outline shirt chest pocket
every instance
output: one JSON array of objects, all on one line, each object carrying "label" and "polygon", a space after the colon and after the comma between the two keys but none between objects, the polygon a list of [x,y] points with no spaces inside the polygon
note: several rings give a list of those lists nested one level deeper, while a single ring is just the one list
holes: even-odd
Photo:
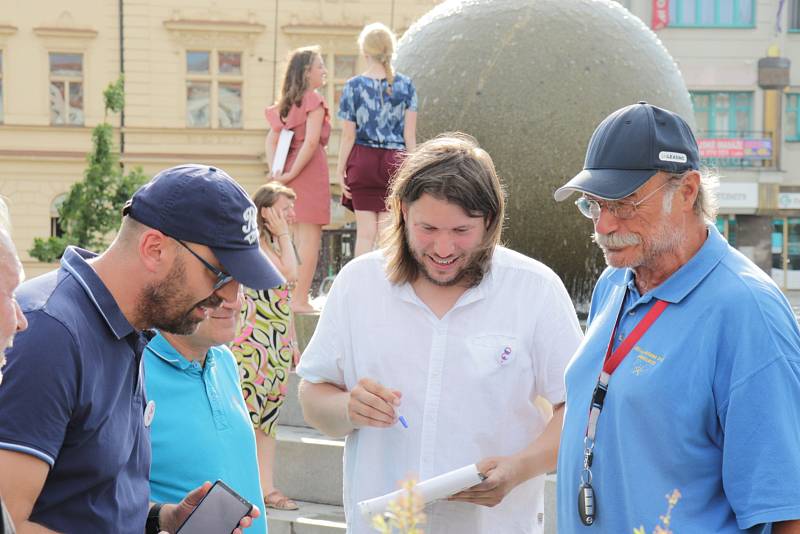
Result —
[{"label": "shirt chest pocket", "polygon": [[512,369],[520,370],[524,365],[524,352],[515,336],[500,334],[482,334],[469,337],[467,341],[470,363],[479,374],[486,375],[503,372],[508,372]]}]

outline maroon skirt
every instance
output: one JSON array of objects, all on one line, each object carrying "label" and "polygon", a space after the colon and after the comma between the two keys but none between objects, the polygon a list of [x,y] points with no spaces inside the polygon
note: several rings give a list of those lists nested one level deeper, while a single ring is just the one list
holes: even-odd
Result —
[{"label": "maroon skirt", "polygon": [[350,189],[352,199],[342,198],[342,205],[351,210],[379,212],[386,211],[386,200],[390,181],[403,159],[404,152],[399,150],[376,148],[355,144],[347,160],[345,183]]}]

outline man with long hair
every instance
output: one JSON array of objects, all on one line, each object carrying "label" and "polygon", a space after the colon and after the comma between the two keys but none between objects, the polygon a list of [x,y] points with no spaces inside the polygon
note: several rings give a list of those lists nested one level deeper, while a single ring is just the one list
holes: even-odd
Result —
[{"label": "man with long hair", "polygon": [[[562,417],[564,367],[582,338],[575,312],[561,280],[543,264],[500,246],[504,215],[504,193],[489,155],[466,135],[450,134],[423,143],[403,163],[393,183],[389,200],[392,223],[382,248],[351,261],[336,278],[316,330],[297,370],[302,377],[300,397],[307,422],[329,435],[345,437],[345,499],[348,533],[369,533],[369,521],[358,514],[356,503],[397,489],[398,482],[410,476],[423,480],[475,462],[485,481],[429,508],[425,530],[429,534],[531,533],[542,531],[543,474],[554,468]],[[554,414],[549,420],[534,403],[539,395],[554,405]]]}]

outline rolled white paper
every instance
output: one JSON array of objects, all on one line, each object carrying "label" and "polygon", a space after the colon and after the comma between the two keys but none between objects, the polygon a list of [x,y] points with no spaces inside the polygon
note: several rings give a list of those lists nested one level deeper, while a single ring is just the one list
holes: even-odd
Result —
[{"label": "rolled white paper", "polygon": [[[420,497],[425,504],[451,496],[465,489],[475,486],[481,482],[482,478],[475,463],[420,482],[415,485],[414,490]],[[388,509],[388,504],[404,494],[405,490],[401,489],[379,497],[359,502],[358,506],[363,516],[369,518],[377,514],[384,514]]]}]

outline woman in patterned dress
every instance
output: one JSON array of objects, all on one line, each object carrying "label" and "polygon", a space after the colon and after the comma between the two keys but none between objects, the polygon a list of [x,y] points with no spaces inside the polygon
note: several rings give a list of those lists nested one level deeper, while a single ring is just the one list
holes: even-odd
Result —
[{"label": "woman in patterned dress", "polygon": [[309,292],[319,256],[322,226],[330,223],[330,194],[328,165],[325,150],[331,130],[328,109],[324,99],[317,91],[325,83],[327,72],[318,47],[305,47],[292,51],[283,81],[280,100],[265,111],[271,129],[266,138],[265,149],[269,164],[273,162],[281,130],[291,130],[293,135],[283,172],[270,174],[272,179],[292,188],[298,196],[293,233],[297,243],[300,261],[296,288],[291,308],[296,312],[315,312],[309,300]]},{"label": "woman in patterned dress", "polygon": [[417,96],[413,82],[409,77],[394,71],[391,62],[395,47],[395,36],[388,27],[378,22],[365,26],[357,41],[368,68],[360,75],[348,80],[342,91],[338,115],[342,122],[342,129],[336,174],[343,191],[342,204],[355,212],[357,234],[355,256],[371,251],[376,245],[379,232],[388,219],[385,203],[389,181],[405,152],[414,150],[416,143]]},{"label": "woman in patterned dress", "polygon": [[296,196],[293,190],[277,182],[271,182],[258,188],[253,198],[257,211],[261,248],[286,279],[286,284],[268,290],[256,291],[245,287],[242,312],[241,330],[231,347],[239,367],[244,398],[255,430],[261,482],[266,507],[287,510],[298,509],[297,504],[274,487],[273,472],[276,445],[275,436],[277,419],[285,396],[290,370],[299,357],[290,307],[290,291],[297,278],[298,262],[288,227],[294,220],[294,201]]}]

